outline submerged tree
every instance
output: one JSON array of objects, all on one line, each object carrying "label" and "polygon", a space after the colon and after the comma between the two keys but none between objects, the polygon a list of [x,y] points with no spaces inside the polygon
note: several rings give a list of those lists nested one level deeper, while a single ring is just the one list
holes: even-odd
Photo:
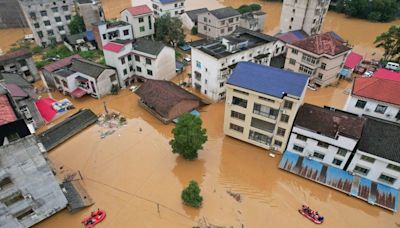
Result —
[{"label": "submerged tree", "polygon": [[388,31],[381,34],[377,37],[375,41],[376,47],[379,47],[384,49],[384,56],[383,61],[393,60],[398,61],[400,60],[400,26],[395,26],[395,25],[390,27]]},{"label": "submerged tree", "polygon": [[172,148],[172,152],[180,154],[184,158],[188,160],[195,160],[198,156],[198,150],[203,149],[202,145],[207,141],[206,129],[202,128],[202,122],[200,118],[193,115],[189,113],[185,113],[179,118],[175,128],[171,131],[174,135],[174,139],[170,140],[170,144]]},{"label": "submerged tree", "polygon": [[168,14],[166,14],[156,20],[155,25],[155,39],[171,45],[176,46],[176,45],[184,42],[185,34],[182,26],[182,22],[178,18],[172,17]]},{"label": "submerged tree", "polygon": [[189,205],[190,206],[195,207],[197,208],[201,206],[203,199],[201,195],[200,197],[200,189],[197,182],[192,180],[187,187],[183,190],[181,194],[181,198],[185,204]]}]

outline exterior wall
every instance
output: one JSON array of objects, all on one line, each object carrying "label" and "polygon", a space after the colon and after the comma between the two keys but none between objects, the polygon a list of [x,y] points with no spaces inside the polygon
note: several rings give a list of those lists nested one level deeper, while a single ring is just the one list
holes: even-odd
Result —
[{"label": "exterior wall", "polygon": [[[20,0],[20,4],[23,11],[26,19],[33,33],[36,44],[41,46],[45,46],[55,42],[62,42],[64,36],[69,35],[68,24],[71,20],[74,9],[74,5],[73,0],[57,1],[52,2],[45,0]],[[42,16],[40,11],[46,12],[47,16]],[[57,8],[58,12],[53,12],[52,8]],[[46,26],[47,20],[50,24]],[[60,21],[56,21],[59,17]],[[49,32],[52,31],[53,35]]]},{"label": "exterior wall", "polygon": [[116,79],[115,81],[111,81],[111,77],[116,74],[116,71],[111,69],[105,69],[102,74],[98,77],[96,81],[97,93],[97,97],[99,98],[104,96],[110,93],[113,84],[117,85],[118,84],[117,79],[117,77],[114,78]]},{"label": "exterior wall", "polygon": [[[306,129],[294,126],[291,133],[287,148],[288,151],[299,154],[300,156],[307,157],[314,160],[339,168],[343,169],[356,145],[358,140],[353,139],[349,138],[339,135],[337,139],[331,138]],[[323,159],[320,159],[316,157],[313,157],[314,151],[325,155]],[[339,148],[347,150],[345,157],[337,153]],[[330,144],[328,148],[317,146],[318,142],[322,142]],[[334,159],[342,160],[342,162],[339,166],[332,163]],[[297,138],[297,135],[307,136],[306,142]],[[302,152],[295,149],[294,146],[305,148]]]},{"label": "exterior wall", "polygon": [[[349,112],[354,113],[360,116],[365,115],[367,115],[394,122],[400,123],[400,106],[370,99],[356,96],[351,94],[349,94],[344,110]],[[375,111],[377,107],[377,105],[382,105],[387,107],[386,111],[382,114]],[[364,108],[355,107],[358,100],[366,101],[367,102]]]},{"label": "exterior wall", "polygon": [[304,30],[308,35],[318,34],[320,31],[327,11],[328,11],[330,0],[284,0],[283,2],[281,15],[280,22],[280,32],[285,33],[291,31],[300,30]]},{"label": "exterior wall", "polygon": [[77,11],[79,12],[79,15],[83,17],[84,22],[86,29],[86,30],[91,31],[92,29],[92,24],[95,23],[105,20],[104,15],[103,8],[102,10],[101,2],[96,2],[96,4],[90,3],[82,4],[76,3],[77,7]]},{"label": "exterior wall", "polygon": [[2,63],[0,63],[0,66],[4,71],[9,72],[17,72],[23,76],[23,78],[30,82],[33,82],[39,80],[40,78],[38,71],[32,57],[21,57],[23,58],[18,57],[18,58],[8,60]]},{"label": "exterior wall", "polygon": [[153,70],[155,79],[160,80],[170,80],[174,77],[176,76],[176,66],[175,51],[173,48],[165,46],[163,49],[156,58]]},{"label": "exterior wall", "polygon": [[168,119],[172,120],[187,112],[191,112],[191,111],[199,106],[199,101],[191,100],[183,100],[177,104],[169,111],[168,115]]},{"label": "exterior wall", "polygon": [[[79,73],[75,73],[67,77],[63,77],[58,75],[55,73],[54,72],[55,78],[55,83],[57,88],[65,94],[69,94],[77,88],[78,86],[75,80],[76,77],[79,76]],[[63,82],[67,83],[66,84],[65,86]]]},{"label": "exterior wall", "polygon": [[[294,119],[298,109],[303,102],[304,94],[298,99],[296,99],[289,97],[285,97],[282,99],[259,93],[253,91],[230,85],[226,85],[227,91],[225,106],[224,127],[224,133],[230,136],[255,145],[267,149],[272,149],[282,153],[285,149],[290,133]],[[267,106],[274,109],[279,110],[279,113],[275,119],[254,113],[253,112],[254,103],[256,103]],[[253,127],[251,125],[252,119],[253,117],[274,125],[272,132]],[[255,141],[249,138],[250,130],[267,136],[271,138],[271,142],[267,144]],[[233,96],[247,100],[247,108],[232,104]],[[245,120],[231,117],[231,111],[235,111],[245,115]],[[243,133],[230,129],[230,123],[243,127]],[[292,101],[293,105],[291,109],[287,109],[283,108],[284,100]],[[281,121],[282,114],[290,115],[287,123]],[[285,129],[284,136],[278,135],[277,133],[278,127]],[[249,95],[242,94],[234,91],[234,89],[249,93]],[[270,101],[263,100],[259,98],[260,96],[272,100]],[[282,145],[277,145],[279,140]]]},{"label": "exterior wall", "polygon": [[55,75],[53,73],[46,70],[42,70],[42,73],[47,85],[48,86],[52,88],[56,88],[56,83],[54,79]]},{"label": "exterior wall", "polygon": [[239,26],[253,31],[262,31],[264,28],[266,14],[256,15],[257,14],[252,14],[254,18],[249,18],[245,16],[244,15],[240,17],[240,22]]},{"label": "exterior wall", "polygon": [[[99,49],[103,49],[102,47],[109,42],[118,39],[122,40],[126,40],[133,39],[132,25],[126,25],[113,27],[107,28],[107,24],[102,24],[98,26],[98,32],[100,40],[100,44],[96,39],[96,42],[98,42]],[[113,33],[116,32],[119,34],[116,36],[111,36],[112,32]],[[125,31],[128,30],[128,34],[124,36],[124,31]]]},{"label": "exterior wall", "polygon": [[[374,181],[390,186],[397,189],[400,189],[400,179],[399,181],[400,172],[387,168],[387,164],[392,164],[400,167],[400,163],[392,161],[367,153],[363,151],[357,150],[357,151],[350,164],[347,170],[356,174],[367,178]],[[381,174],[395,178],[397,179],[393,184],[380,180],[379,178]],[[357,166],[368,169],[369,171],[367,175],[361,174],[353,170]],[[376,159],[373,163],[361,159],[362,154],[363,155]]]},{"label": "exterior wall", "polygon": [[[132,48],[132,44],[129,44],[124,47],[119,53],[111,52],[112,51],[103,50],[104,55],[106,63],[106,65],[114,67],[116,70],[118,75],[119,85],[124,88],[129,84],[129,80],[135,75],[134,56],[131,52]],[[122,57],[123,58],[125,59],[125,63],[123,65],[121,61]],[[129,61],[127,56],[129,55],[131,56],[131,60]],[[126,74],[125,75],[124,70],[126,70]],[[130,66],[132,69],[134,70],[130,70]]]},{"label": "exterior wall", "polygon": [[155,18],[156,17],[157,18],[162,16],[168,14],[172,17],[178,17],[185,12],[185,0],[177,0],[174,2],[166,4],[162,4],[159,0],[152,0],[152,6]]},{"label": "exterior wall", "polygon": [[[341,53],[335,56],[322,55],[318,55],[296,47],[291,45],[287,45],[287,52],[284,69],[288,70],[301,73],[305,73],[310,75],[310,82],[316,83],[318,85],[324,87],[333,83],[337,82],[339,79],[340,72],[342,68],[348,52]],[[317,63],[313,64],[302,60],[303,55],[308,55],[313,57],[317,59]],[[313,73],[310,74],[300,70],[300,65],[302,65],[312,69]],[[325,70],[321,68],[322,63],[326,64]],[[293,50],[297,50],[299,52],[297,54],[293,53]],[[290,63],[291,59],[295,61],[294,65]]]},{"label": "exterior wall", "polygon": [[[269,65],[271,59],[274,52],[274,43],[271,42],[249,49],[235,53],[221,59],[217,59],[203,52],[196,48],[191,48],[192,56],[192,86],[195,88],[200,86],[199,91],[209,97],[211,100],[216,101],[225,97],[225,83],[231,73],[230,66],[241,61],[250,61],[264,65]],[[253,58],[260,54],[265,54],[270,53],[272,54],[268,57],[257,61]],[[199,81],[196,77],[196,72],[201,74],[201,78]]]},{"label": "exterior wall", "polygon": [[180,16],[180,20],[182,21],[183,25],[183,27],[189,30],[191,30],[195,25],[194,23],[189,16],[185,13]]},{"label": "exterior wall", "polygon": [[[121,12],[121,20],[126,22],[130,24],[132,26],[133,30],[133,38],[138,38],[155,35],[154,34],[155,32],[154,27],[154,23],[155,21],[152,13],[140,15],[141,16],[132,16],[129,12],[128,10],[125,10]],[[139,18],[143,18],[143,22],[139,22]],[[145,31],[140,31],[141,29]]]},{"label": "exterior wall", "polygon": [[[239,25],[240,15],[233,17],[221,19],[216,18],[216,17],[209,12],[205,12],[198,15],[198,33],[205,35],[209,37],[216,38],[228,35],[234,32],[235,30]],[[234,20],[230,23],[229,20]]]}]

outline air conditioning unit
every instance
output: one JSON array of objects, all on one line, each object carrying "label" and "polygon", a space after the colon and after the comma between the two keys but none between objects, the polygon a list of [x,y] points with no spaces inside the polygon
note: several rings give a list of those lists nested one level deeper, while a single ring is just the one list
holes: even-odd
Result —
[{"label": "air conditioning unit", "polygon": [[365,111],[369,112],[371,110],[368,108],[366,108]]}]

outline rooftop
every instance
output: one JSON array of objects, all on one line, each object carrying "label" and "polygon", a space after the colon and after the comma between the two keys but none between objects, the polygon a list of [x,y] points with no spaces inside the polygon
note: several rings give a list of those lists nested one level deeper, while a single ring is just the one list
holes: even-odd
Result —
[{"label": "rooftop", "polygon": [[231,7],[223,7],[225,8],[221,8],[209,11],[209,12],[217,18],[219,19],[223,19],[241,15],[238,11]]},{"label": "rooftop", "polygon": [[72,59],[77,58],[81,58],[78,53],[74,55],[70,56],[52,63],[43,67],[43,69],[49,72],[53,72],[54,71],[62,68],[71,64]]},{"label": "rooftop", "polygon": [[335,138],[339,135],[358,140],[360,139],[364,123],[364,119],[356,115],[339,110],[332,110],[328,108],[324,108],[309,104],[306,103],[300,107],[297,113],[294,123],[295,126],[315,132],[331,138]]},{"label": "rooftop", "polygon": [[184,1],[182,0],[158,0],[163,4],[167,4],[176,2],[180,1]]},{"label": "rooftop", "polygon": [[286,43],[288,43],[290,44],[295,42],[298,41],[302,40],[308,37],[308,34],[306,33],[302,30],[297,30],[295,31],[290,31],[285,33],[279,34],[276,37]]},{"label": "rooftop", "polygon": [[206,8],[201,8],[197,9],[188,11],[185,11],[185,12],[193,22],[196,22],[198,18],[198,15],[201,13],[208,12],[208,9]]},{"label": "rooftop", "polygon": [[374,72],[373,77],[378,78],[384,79],[388,79],[398,81],[400,81],[400,73],[396,72],[383,68],[379,68],[378,70]]},{"label": "rooftop", "polygon": [[345,62],[344,65],[346,67],[350,69],[353,69],[362,61],[363,57],[359,54],[358,54],[353,51],[351,51],[347,57]]},{"label": "rooftop", "polygon": [[79,72],[87,75],[91,77],[95,78],[99,77],[102,72],[107,69],[109,69],[109,67],[90,61],[83,59],[72,59],[72,64],[70,68],[68,68],[72,71]]},{"label": "rooftop", "polygon": [[0,63],[7,62],[11,60],[13,60],[17,58],[24,58],[31,57],[32,55],[28,49],[22,49],[20,50],[19,50],[2,55],[0,55]]},{"label": "rooftop", "polygon": [[364,127],[359,144],[358,149],[364,152],[374,155],[396,162],[400,163],[400,148],[398,144],[400,132],[400,125],[387,121],[370,117],[368,117],[364,126]]},{"label": "rooftop", "polygon": [[113,21],[111,22],[107,22],[106,24],[107,28],[121,27],[124,26],[130,26],[130,24],[124,21]]},{"label": "rooftop", "polygon": [[145,5],[133,6],[126,9],[126,11],[127,9],[132,16],[137,16],[145,14],[152,13],[152,11],[148,6],[144,4]]},{"label": "rooftop", "polygon": [[122,44],[117,43],[113,42],[110,42],[103,46],[103,49],[109,51],[117,53],[121,51],[123,49],[124,45]]},{"label": "rooftop", "polygon": [[249,62],[239,62],[227,82],[228,84],[251,90],[257,92],[280,98],[283,98],[286,94],[291,95],[297,97],[301,97],[306,87],[308,81],[308,77],[304,74],[296,73],[283,70],[276,68],[253,63]]},{"label": "rooftop", "polygon": [[400,81],[395,81],[393,80],[374,77],[367,78],[365,77],[355,77],[353,85],[352,94],[361,97],[363,97],[392,104],[396,105],[400,105]]},{"label": "rooftop", "polygon": [[133,44],[133,49],[141,52],[146,53],[157,56],[162,50],[165,46],[162,42],[149,40],[144,38],[138,38]]},{"label": "rooftop", "polygon": [[6,94],[1,94],[0,97],[0,126],[17,120],[17,119],[16,115],[12,106],[9,102],[8,98]]},{"label": "rooftop", "polygon": [[302,49],[313,53],[319,55],[325,54],[333,56],[340,54],[347,51],[352,50],[336,38],[333,34],[329,33],[325,33],[321,34],[315,35],[293,43],[292,44],[292,45]]}]

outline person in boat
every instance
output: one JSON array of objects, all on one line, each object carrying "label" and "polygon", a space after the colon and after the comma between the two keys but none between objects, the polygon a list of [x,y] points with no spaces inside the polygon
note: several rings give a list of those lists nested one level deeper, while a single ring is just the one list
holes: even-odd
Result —
[{"label": "person in boat", "polygon": [[324,220],[324,217],[322,216],[320,216],[316,219],[321,222]]}]

